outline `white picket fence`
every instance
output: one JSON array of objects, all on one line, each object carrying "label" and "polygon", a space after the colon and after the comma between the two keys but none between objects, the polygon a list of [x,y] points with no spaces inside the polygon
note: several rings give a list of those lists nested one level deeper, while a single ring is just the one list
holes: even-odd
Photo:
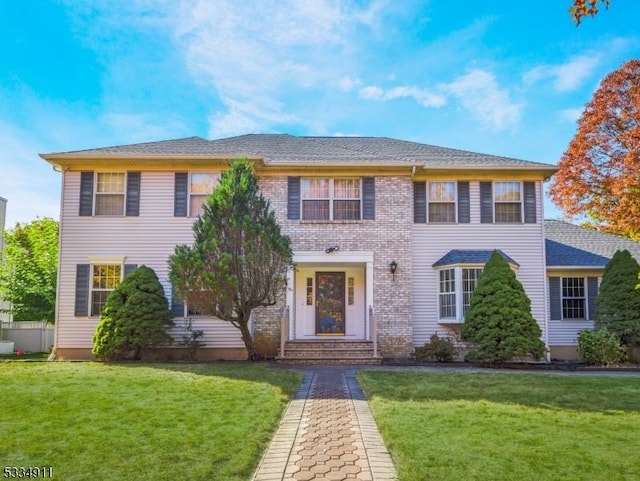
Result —
[{"label": "white picket fence", "polygon": [[44,321],[25,321],[21,322],[4,322],[0,323],[0,340],[14,341],[14,351],[21,350],[24,352],[48,352],[54,342],[54,326]]}]

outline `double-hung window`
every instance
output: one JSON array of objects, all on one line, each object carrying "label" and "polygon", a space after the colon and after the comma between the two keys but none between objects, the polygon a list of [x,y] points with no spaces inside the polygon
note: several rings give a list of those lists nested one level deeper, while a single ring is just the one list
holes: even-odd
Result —
[{"label": "double-hung window", "polygon": [[428,223],[456,223],[456,182],[449,182],[437,181],[428,183]]},{"label": "double-hung window", "polygon": [[456,273],[454,268],[447,269],[443,269],[439,271],[439,313],[440,319],[456,319],[456,280],[455,282]]},{"label": "double-hung window", "polygon": [[334,179],[330,178],[307,178],[302,180],[300,185],[302,208],[302,220],[361,220],[361,179],[355,178]]},{"label": "double-hung window", "polygon": [[192,217],[196,217],[203,214],[203,205],[205,202],[207,195],[213,191],[218,184],[219,178],[219,174],[210,172],[193,172],[190,174],[189,193],[189,215]]},{"label": "double-hung window", "polygon": [[98,172],[96,178],[95,201],[95,215],[124,215],[125,201],[125,173],[109,172]]},{"label": "double-hung window", "polygon": [[519,182],[494,182],[494,201],[495,223],[518,223],[522,222],[522,184]]},{"label": "double-hung window", "polygon": [[562,319],[586,319],[586,301],[585,278],[581,277],[562,277]]},{"label": "double-hung window", "polygon": [[112,291],[118,286],[122,279],[122,265],[117,265],[106,264],[102,265],[92,265],[92,271],[90,297],[90,316],[99,316],[106,302],[108,295]]}]

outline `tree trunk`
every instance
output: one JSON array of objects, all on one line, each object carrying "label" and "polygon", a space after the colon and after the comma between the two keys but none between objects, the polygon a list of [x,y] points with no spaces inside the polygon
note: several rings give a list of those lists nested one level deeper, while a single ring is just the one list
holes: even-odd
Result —
[{"label": "tree trunk", "polygon": [[238,323],[242,338],[243,341],[247,350],[248,358],[249,361],[255,361],[259,360],[259,356],[256,349],[253,339],[248,327],[248,319],[246,320],[240,320]]}]

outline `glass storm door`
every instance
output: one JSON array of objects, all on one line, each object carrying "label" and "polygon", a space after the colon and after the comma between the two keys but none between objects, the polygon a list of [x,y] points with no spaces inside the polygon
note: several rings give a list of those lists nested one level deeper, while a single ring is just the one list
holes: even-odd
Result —
[{"label": "glass storm door", "polygon": [[345,335],[345,272],[316,272],[316,335]]}]

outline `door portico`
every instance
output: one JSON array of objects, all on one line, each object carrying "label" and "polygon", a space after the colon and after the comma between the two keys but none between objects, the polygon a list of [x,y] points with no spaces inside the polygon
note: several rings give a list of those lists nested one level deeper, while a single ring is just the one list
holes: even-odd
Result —
[{"label": "door portico", "polygon": [[287,304],[289,315],[287,340],[339,339],[360,340],[370,339],[371,334],[370,321],[370,312],[373,305],[372,299],[373,289],[373,252],[343,252],[335,250],[329,253],[315,251],[293,253],[294,266],[289,272],[288,277]]}]

